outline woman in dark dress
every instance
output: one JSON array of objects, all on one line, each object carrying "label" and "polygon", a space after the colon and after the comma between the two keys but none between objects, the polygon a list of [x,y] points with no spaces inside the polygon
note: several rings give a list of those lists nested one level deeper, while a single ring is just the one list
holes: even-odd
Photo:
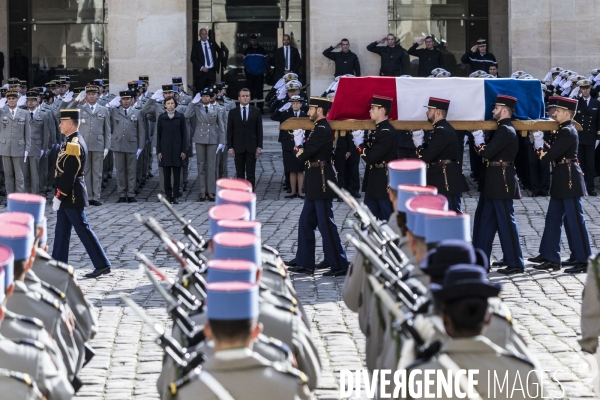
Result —
[{"label": "woman in dark dress", "polygon": [[[282,144],[284,171],[289,174],[291,193],[284,198],[294,198],[299,197],[303,199],[304,164],[298,160],[293,151],[295,146],[294,139],[292,131],[280,130],[278,141]],[[299,96],[292,96],[287,104],[283,107],[271,114],[270,118],[276,121],[283,122],[292,117],[307,117],[307,114],[301,110],[303,103],[303,99]]]},{"label": "woman in dark dress", "polygon": [[[171,98],[167,98],[163,103],[167,111],[159,115],[157,123],[157,156],[159,163],[159,167],[163,168],[164,185],[166,194],[169,198],[172,204],[179,204],[179,194],[181,171],[182,167],[187,166],[186,152],[188,140],[188,134],[184,114],[176,111],[177,103],[175,99]],[[171,180],[171,173],[173,173],[173,183]]]}]

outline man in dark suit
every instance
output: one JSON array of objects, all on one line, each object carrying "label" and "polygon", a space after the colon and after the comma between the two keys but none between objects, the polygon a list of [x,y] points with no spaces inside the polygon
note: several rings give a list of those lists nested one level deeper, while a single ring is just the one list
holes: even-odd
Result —
[{"label": "man in dark suit", "polygon": [[275,68],[274,77],[276,82],[285,74],[291,72],[298,74],[302,65],[302,62],[300,54],[297,48],[292,47],[290,44],[290,37],[287,33],[283,37],[283,46],[275,51]]},{"label": "man in dark suit", "polygon": [[250,99],[250,92],[246,87],[240,90],[238,99],[241,104],[230,111],[228,115],[227,132],[227,144],[230,156],[234,158],[237,178],[246,179],[252,184],[253,190],[255,190],[255,173],[256,159],[260,156],[263,143],[263,130],[261,112],[257,107],[249,105]]},{"label": "man in dark suit", "polygon": [[209,40],[207,30],[203,27],[199,32],[200,40],[193,46],[190,59],[193,65],[193,75],[194,79],[195,93],[200,93],[204,88],[212,86],[216,81],[216,73],[219,71],[221,58],[221,49],[213,40]]},{"label": "man in dark suit", "polygon": [[588,195],[593,196],[597,196],[594,186],[595,170],[594,166],[595,148],[595,143],[600,132],[600,101],[590,96],[592,83],[590,80],[585,79],[578,82],[582,96],[578,100],[577,111],[574,118],[582,127],[582,131],[578,132],[579,140],[578,158],[583,171]]}]

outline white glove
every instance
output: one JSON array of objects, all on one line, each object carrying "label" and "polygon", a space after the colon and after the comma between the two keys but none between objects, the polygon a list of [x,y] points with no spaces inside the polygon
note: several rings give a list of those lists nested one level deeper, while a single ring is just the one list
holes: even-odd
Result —
[{"label": "white glove", "polygon": [[484,134],[482,130],[477,130],[472,133],[472,134],[474,138],[474,142],[476,147],[480,146],[480,145],[485,143],[485,139]]},{"label": "white glove", "polygon": [[43,157],[44,153],[44,150],[41,150],[40,154],[40,158]]},{"label": "white glove", "polygon": [[597,148],[600,143],[600,140],[596,140],[595,144],[595,148]]},{"label": "white glove", "polygon": [[412,136],[413,142],[416,148],[417,147],[422,146],[424,139],[424,131],[422,130],[414,130],[416,131],[412,131]]},{"label": "white glove", "polygon": [[298,130],[294,130],[292,133],[294,137],[294,142],[296,146],[299,146],[303,144],[304,140],[304,130],[300,129],[296,129]]},{"label": "white glove", "polygon": [[284,99],[285,98],[287,94],[287,89],[286,91],[283,87],[284,90],[280,90],[280,92],[278,94],[277,99],[280,100]]},{"label": "white glove", "polygon": [[25,151],[24,154],[24,162],[28,161],[27,160],[28,155],[28,151]]},{"label": "white glove", "polygon": [[223,151],[225,147],[225,144],[219,144],[218,146],[215,154],[216,154],[220,151]]},{"label": "white glove", "polygon": [[117,96],[112,100],[107,104],[111,107],[118,107],[120,104],[121,97],[120,96]]},{"label": "white glove", "polygon": [[291,106],[291,102],[287,102],[285,105],[278,109],[280,110],[277,111],[282,112],[288,110]]},{"label": "white glove", "polygon": [[570,94],[569,96],[570,98],[574,98],[579,94],[580,90],[579,86],[578,88],[577,86]]},{"label": "white glove", "polygon": [[351,133],[353,137],[353,142],[356,147],[360,145],[364,142],[364,130],[354,130],[356,131],[352,131]]},{"label": "white glove", "polygon": [[[73,94],[72,92],[70,93],[63,98],[63,101],[67,103],[73,100]],[[83,92],[81,93],[84,93],[84,97],[85,95],[85,93]]]},{"label": "white glove", "polygon": [[77,103],[78,103],[85,99],[86,95],[86,93],[87,92],[83,91],[81,92],[77,95],[76,99],[75,99]]},{"label": "white glove", "polygon": [[162,89],[158,89],[150,98],[156,101],[162,101],[164,98],[163,94],[163,90]]},{"label": "white glove", "polygon": [[109,151],[109,149],[104,149],[103,158],[107,158],[106,157]]},{"label": "white glove", "polygon": [[544,144],[543,132],[539,131],[535,131],[534,133],[533,131],[534,143],[534,148],[537,149],[543,148]]},{"label": "white glove", "polygon": [[200,92],[199,94],[198,92],[194,98],[193,97],[192,104],[196,104],[200,102],[201,98]]},{"label": "white glove", "polygon": [[58,211],[60,207],[62,201],[55,197],[53,197],[52,206],[53,211]]},{"label": "white glove", "polygon": [[138,149],[136,153],[136,159],[138,159],[140,154],[141,154],[142,150],[143,149]]}]

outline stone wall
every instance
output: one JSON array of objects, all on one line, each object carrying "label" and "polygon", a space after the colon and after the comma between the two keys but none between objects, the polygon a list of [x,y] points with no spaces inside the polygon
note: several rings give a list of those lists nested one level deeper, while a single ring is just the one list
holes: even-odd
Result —
[{"label": "stone wall", "polygon": [[489,34],[488,38],[489,46],[489,51],[494,54],[499,64],[499,75],[502,77],[510,76],[511,72],[510,68],[509,49],[509,36],[508,13],[508,6],[509,0],[494,0],[489,2],[489,7],[488,11],[489,19]]},{"label": "stone wall", "polygon": [[114,0],[107,0],[108,4],[108,45],[110,64],[110,70],[111,92],[116,93],[124,88],[127,81],[135,79],[141,74],[149,75],[150,81],[150,90],[155,91],[160,88],[162,84],[170,83],[173,76],[188,76],[189,45],[188,47],[190,26],[188,20],[188,6],[189,0],[167,1],[161,0],[132,0],[128,1]]},{"label": "stone wall", "polygon": [[343,37],[350,40],[350,50],[358,55],[361,66],[361,72],[363,76],[372,75],[378,75],[380,66],[380,57],[365,50],[368,44],[385,36],[388,32],[387,9],[387,0],[370,0],[366,6],[364,1],[356,0],[306,0],[306,7],[308,36],[307,41],[308,58],[307,63],[310,73],[310,95],[321,95],[333,81],[334,63],[322,55],[323,51],[330,46],[337,44]]},{"label": "stone wall", "polygon": [[588,77],[590,69],[600,67],[600,58],[598,51],[597,39],[600,34],[600,3],[596,0],[509,0],[509,49],[512,71],[523,70],[538,78],[542,79],[550,68],[557,66],[576,71]]}]

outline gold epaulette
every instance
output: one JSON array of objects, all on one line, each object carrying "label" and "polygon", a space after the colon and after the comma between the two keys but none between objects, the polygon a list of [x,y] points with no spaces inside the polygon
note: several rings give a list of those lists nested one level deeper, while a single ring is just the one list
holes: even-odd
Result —
[{"label": "gold epaulette", "polygon": [[81,154],[81,150],[80,146],[78,142],[78,138],[76,137],[74,138],[73,138],[71,142],[66,143],[66,147],[65,152],[68,155],[75,156],[79,157]]}]

